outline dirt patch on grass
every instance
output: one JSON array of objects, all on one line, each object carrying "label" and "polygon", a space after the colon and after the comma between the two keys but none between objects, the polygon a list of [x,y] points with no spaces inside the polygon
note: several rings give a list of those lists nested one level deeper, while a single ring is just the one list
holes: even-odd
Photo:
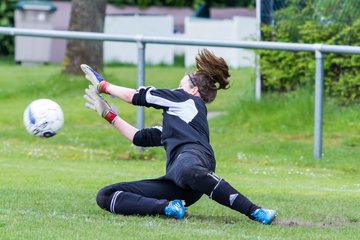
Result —
[{"label": "dirt patch on grass", "polygon": [[[360,219],[354,219],[343,217],[338,218],[334,219],[327,219],[322,222],[312,222],[304,220],[294,220],[282,219],[278,217],[270,224],[273,225],[288,227],[294,227],[311,228],[330,229],[342,227],[350,225],[355,225],[360,227]],[[229,216],[221,215],[213,215],[211,216],[207,215],[195,214],[195,215],[187,213],[185,219],[188,220],[195,220],[208,223],[220,224],[235,224],[239,222],[244,220],[243,216],[235,216],[227,215]]]},{"label": "dirt patch on grass", "polygon": [[347,225],[356,224],[360,224],[360,222],[356,221],[344,221],[344,219],[338,221],[318,222],[316,223],[307,221],[299,220],[291,220],[277,219],[272,223],[275,225],[279,225],[291,227],[295,227],[324,228],[332,228],[339,227]]}]

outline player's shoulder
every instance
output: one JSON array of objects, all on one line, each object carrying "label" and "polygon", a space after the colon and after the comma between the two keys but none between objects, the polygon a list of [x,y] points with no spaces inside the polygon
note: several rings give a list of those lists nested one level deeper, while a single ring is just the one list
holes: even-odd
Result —
[{"label": "player's shoulder", "polygon": [[157,96],[169,99],[169,100],[171,99],[176,100],[174,99],[181,100],[186,100],[190,98],[190,94],[181,89],[159,89],[153,88],[148,90],[152,91],[151,92],[151,94]]}]

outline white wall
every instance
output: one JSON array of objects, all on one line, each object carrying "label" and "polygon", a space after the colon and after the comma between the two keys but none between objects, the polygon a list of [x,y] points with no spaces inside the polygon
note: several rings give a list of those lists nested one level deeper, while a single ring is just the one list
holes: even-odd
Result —
[{"label": "white wall", "polygon": [[[172,37],[174,29],[174,20],[172,16],[141,16],[107,15],[105,19],[105,27],[104,32],[108,34],[137,35],[167,37]],[[137,64],[137,55],[138,53],[136,43],[106,42],[104,44],[104,61],[108,62],[114,61]],[[146,63],[155,64],[173,64],[174,60],[174,45],[168,45],[146,44]]]},{"label": "white wall", "polygon": [[[256,33],[256,18],[250,17],[235,17],[231,20],[218,20],[195,18],[185,18],[185,32],[184,37],[188,38],[212,40],[243,41],[250,40],[254,40]],[[250,50],[229,48],[213,47],[205,47],[212,51],[225,59],[229,66],[234,67],[255,67],[255,56],[254,51]],[[199,50],[204,47],[185,46],[184,48],[185,56],[185,66],[188,67],[195,65],[195,57]]]},{"label": "white wall", "polygon": [[[51,38],[37,38],[31,37],[15,36],[15,61],[20,62],[23,64],[42,63],[50,63],[50,53],[52,42]],[[53,16],[52,12],[39,11],[33,10],[28,10],[24,11],[20,10],[15,10],[15,27],[20,28],[32,28],[44,30],[52,30],[53,28],[52,24]]]},{"label": "white wall", "polygon": [[[185,34],[174,34],[174,17],[170,16],[148,15],[144,16],[134,15],[106,15],[104,32],[110,34],[136,35],[184,38],[218,40],[229,40],[233,41],[242,40],[253,40],[256,35],[256,18],[252,17],[235,17],[230,20],[217,20],[185,17]],[[15,53],[17,61],[54,62],[61,62],[65,54],[66,41],[61,39],[53,39],[21,37],[16,37],[16,46]],[[147,44],[145,56],[147,64],[173,64],[175,54],[185,54],[185,65],[188,67],[194,65],[194,60],[198,50],[202,47],[196,47],[177,45],[169,45]],[[104,62],[116,61],[137,64],[137,48],[136,43],[128,43],[112,42],[106,41],[104,44]],[[62,23],[61,28],[58,22],[62,18],[69,19],[69,14],[64,16],[60,10],[45,16],[46,21],[37,21],[36,26],[28,19],[23,19],[19,12],[15,12],[16,27],[47,29],[66,30],[69,21]],[[223,57],[231,67],[254,66],[254,54],[252,50],[248,50],[228,48],[215,48],[211,47],[210,50]],[[34,15],[28,14],[27,17],[37,17]]]}]

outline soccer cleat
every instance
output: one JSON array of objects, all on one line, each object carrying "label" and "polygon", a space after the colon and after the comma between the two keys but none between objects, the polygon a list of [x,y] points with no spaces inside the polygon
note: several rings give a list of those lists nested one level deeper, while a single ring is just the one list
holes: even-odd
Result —
[{"label": "soccer cleat", "polygon": [[173,217],[177,219],[183,219],[185,215],[185,208],[183,202],[180,200],[173,200],[172,202],[171,200],[167,207],[165,207],[165,215],[171,217]]},{"label": "soccer cleat", "polygon": [[277,215],[277,212],[274,210],[272,210],[260,208],[260,209],[255,210],[251,215],[254,219],[255,220],[264,224],[269,224],[274,220]]}]

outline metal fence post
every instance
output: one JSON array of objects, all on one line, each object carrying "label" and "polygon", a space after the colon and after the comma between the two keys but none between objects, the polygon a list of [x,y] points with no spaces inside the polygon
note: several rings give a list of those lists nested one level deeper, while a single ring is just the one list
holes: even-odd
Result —
[{"label": "metal fence post", "polygon": [[[256,54],[255,61],[255,87],[254,85],[255,91],[255,99],[257,100],[261,100],[261,81],[260,62],[260,55],[258,54]],[[256,0],[256,18],[257,24],[256,24],[258,29],[257,30],[257,40],[260,41],[261,41],[261,0]]]},{"label": "metal fence post", "polygon": [[[142,40],[142,36],[138,36],[140,37],[137,37],[138,59],[137,70],[137,86],[138,88],[145,85],[145,44]],[[139,129],[143,129],[145,125],[145,120],[144,107],[137,107],[137,128]]]},{"label": "metal fence post", "polygon": [[255,99],[259,101],[260,99],[261,101],[261,79],[260,62],[260,55],[257,54],[256,57],[255,74]]},{"label": "metal fence post", "polygon": [[319,160],[322,156],[322,138],[323,116],[323,102],[324,80],[323,81],[324,74],[324,55],[320,50],[316,50],[315,53],[316,68],[315,79],[315,101],[314,124],[314,158]]}]

